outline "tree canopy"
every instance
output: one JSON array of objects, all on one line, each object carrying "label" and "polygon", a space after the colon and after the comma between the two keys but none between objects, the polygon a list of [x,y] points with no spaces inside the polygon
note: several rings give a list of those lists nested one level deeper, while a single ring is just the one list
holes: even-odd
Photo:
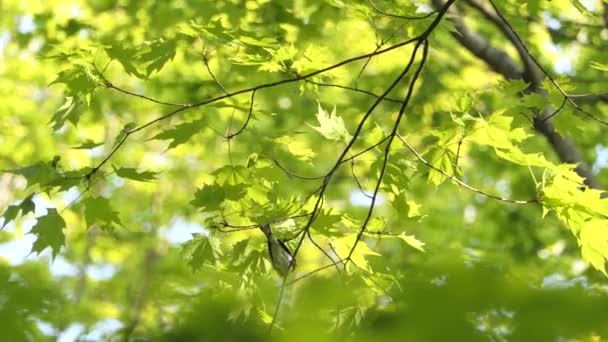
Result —
[{"label": "tree canopy", "polygon": [[[606,262],[608,258],[608,6],[607,0],[286,0],[144,1],[122,0],[8,1],[0,3],[0,208],[0,328],[9,340],[290,340],[421,340],[503,341],[598,340],[608,338],[608,299]],[[295,260],[278,273],[271,261],[283,247]]]}]

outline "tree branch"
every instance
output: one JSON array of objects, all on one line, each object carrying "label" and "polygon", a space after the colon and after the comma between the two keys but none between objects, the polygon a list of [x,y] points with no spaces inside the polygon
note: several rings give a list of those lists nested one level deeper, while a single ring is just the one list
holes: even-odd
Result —
[{"label": "tree branch", "polygon": [[608,28],[608,2],[604,1],[603,2],[602,1],[604,10],[603,14],[604,24],[607,30]]},{"label": "tree branch", "polygon": [[[545,92],[540,88],[533,85],[540,85],[542,81],[542,73],[534,71],[528,72],[522,68],[505,52],[490,45],[486,39],[469,29],[462,20],[463,13],[453,8],[449,10],[453,15],[450,19],[458,31],[451,33],[464,47],[487,64],[493,70],[507,79],[515,79],[530,80],[533,86],[530,90],[546,97]],[[562,162],[577,164],[576,172],[585,179],[585,183],[592,188],[601,188],[601,185],[594,175],[575,144],[572,140],[559,134],[550,120],[544,120],[555,111],[548,105],[534,120],[534,128],[545,137]],[[521,48],[517,51],[525,54],[520,56],[525,60],[532,57],[525,48],[522,52],[523,45],[515,35],[509,34],[507,38],[517,41],[512,43]],[[512,32],[504,21],[499,26],[497,17],[490,20],[502,30],[506,30]],[[438,7],[443,5],[443,0],[433,0],[434,5]]]},{"label": "tree branch", "polygon": [[[243,89],[191,104],[181,106],[178,108],[138,126],[126,132],[113,148],[99,164],[91,169],[92,170],[83,177],[87,179],[93,175],[110,160],[123,145],[130,136],[151,126],[168,119],[184,111],[194,108],[200,107],[234,97],[243,94],[255,92],[259,90],[296,82],[305,80],[314,76],[319,75],[359,60],[364,60],[370,57],[377,56],[410,44],[420,40],[420,36],[414,37],[391,46],[380,50],[377,49],[370,53],[350,58],[324,68],[309,73],[304,75],[300,75],[290,78],[267,83]],[[159,102],[146,97],[143,97],[149,101]],[[131,94],[134,96],[142,97],[137,94]],[[382,99],[386,96],[385,94]]]}]

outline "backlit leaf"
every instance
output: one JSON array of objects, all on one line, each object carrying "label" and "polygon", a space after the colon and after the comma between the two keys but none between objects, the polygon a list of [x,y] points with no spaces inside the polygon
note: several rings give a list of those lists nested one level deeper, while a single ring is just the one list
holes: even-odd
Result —
[{"label": "backlit leaf", "polygon": [[104,144],[104,142],[94,142],[93,140],[89,139],[87,139],[79,145],[71,148],[74,149],[92,149],[96,147],[100,146]]},{"label": "backlit leaf", "polygon": [[[352,253],[351,258],[357,267],[363,270],[370,272],[372,271],[366,257],[370,255],[378,256],[381,255],[369,248],[369,246],[362,240],[360,240]],[[346,258],[351,251],[357,238],[357,234],[351,234],[340,238],[332,240],[331,244],[341,258]]]},{"label": "backlit leaf", "polygon": [[424,252],[424,243],[420,241],[417,239],[412,235],[400,234],[402,235],[398,235],[398,237],[412,247],[421,251]]},{"label": "backlit leaf", "polygon": [[345,126],[343,119],[336,114],[336,109],[335,105],[332,112],[328,114],[321,106],[318,101],[318,112],[316,116],[320,126],[313,126],[309,124],[310,127],[316,130],[322,134],[326,138],[332,140],[342,140],[346,142],[350,140],[351,136],[348,132]]}]

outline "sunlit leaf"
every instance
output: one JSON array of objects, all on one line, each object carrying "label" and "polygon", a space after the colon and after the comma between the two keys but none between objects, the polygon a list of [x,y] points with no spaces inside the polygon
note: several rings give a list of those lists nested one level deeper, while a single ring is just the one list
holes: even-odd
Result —
[{"label": "sunlit leaf", "polygon": [[593,68],[602,71],[607,71],[608,73],[608,64],[601,63],[597,62],[591,62],[590,65]]},{"label": "sunlit leaf", "polygon": [[287,136],[283,136],[273,140],[277,145],[276,147],[287,151],[297,158],[303,161],[308,161],[315,157],[316,153],[309,147],[307,142],[297,139],[293,139]]},{"label": "sunlit leaf", "polygon": [[359,268],[366,271],[371,272],[372,270],[366,258],[368,256],[379,256],[380,254],[369,248],[365,241],[360,240],[355,247],[355,241],[357,238],[357,234],[351,234],[340,238],[332,240],[331,244],[341,258],[346,258],[350,255],[353,263]]},{"label": "sunlit leaf", "polygon": [[104,144],[104,142],[94,142],[93,140],[89,139],[87,139],[79,145],[72,147],[72,149],[92,149],[96,147],[100,146]]},{"label": "sunlit leaf", "polygon": [[313,126],[309,124],[310,127],[316,130],[328,139],[333,140],[338,140],[349,141],[351,137],[346,128],[343,119],[336,114],[336,110],[335,105],[331,113],[328,114],[321,106],[318,102],[318,112],[316,116],[320,126]]},{"label": "sunlit leaf", "polygon": [[424,243],[420,241],[417,239],[412,235],[400,234],[402,235],[398,235],[398,237],[410,246],[423,252],[424,252]]}]

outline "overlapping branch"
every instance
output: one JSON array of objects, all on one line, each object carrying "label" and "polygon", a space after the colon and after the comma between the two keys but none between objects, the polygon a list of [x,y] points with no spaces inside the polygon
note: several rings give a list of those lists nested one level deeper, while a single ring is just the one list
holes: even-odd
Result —
[{"label": "overlapping branch", "polygon": [[[187,110],[204,106],[243,94],[255,92],[263,89],[276,87],[282,85],[302,81],[338,68],[354,62],[383,54],[410,44],[417,41],[420,37],[415,37],[385,48],[366,54],[350,58],[324,68],[302,75],[298,75],[294,77],[255,86],[228,93],[195,103],[184,105],[179,105],[180,107],[165,114],[151,120],[125,132],[121,139],[115,145],[102,161],[92,168],[90,172],[85,175],[85,179],[89,179],[114,156],[130,136],[158,123],[166,120],[178,114]],[[133,96],[141,97],[153,102],[168,104],[154,99],[133,93]],[[107,82],[106,86],[129,95],[129,92],[122,91],[114,87],[110,87],[111,83]],[[100,74],[100,77],[106,78]]]},{"label": "overlapping branch", "polygon": [[367,227],[368,224],[372,217],[380,187],[388,164],[390,151],[392,143],[396,136],[401,121],[405,113],[405,111],[412,97],[414,87],[425,64],[428,54],[428,44],[427,37],[432,32],[432,28],[429,28],[425,37],[417,43],[412,53],[411,58],[402,75],[402,77],[409,72],[419,49],[421,45],[423,46],[422,59],[412,78],[408,87],[407,93],[398,114],[394,124],[393,129],[389,136],[384,152],[382,165],[374,191],[372,195],[371,202],[366,216],[346,259],[344,266],[346,267],[352,256]]}]

